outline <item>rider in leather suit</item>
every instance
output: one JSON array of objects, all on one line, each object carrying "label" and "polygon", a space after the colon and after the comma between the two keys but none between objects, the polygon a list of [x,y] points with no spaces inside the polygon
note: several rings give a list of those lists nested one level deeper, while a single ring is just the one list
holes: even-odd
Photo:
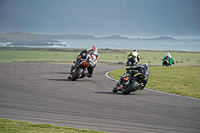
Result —
[{"label": "rider in leather suit", "polygon": [[[93,48],[82,50],[82,52],[77,56],[80,56],[85,53],[85,54],[89,54],[89,57],[87,61],[88,61],[89,65],[88,69],[87,67],[88,71],[88,74],[85,76],[92,77],[94,68],[96,67],[98,57],[99,57],[97,50],[98,50],[96,46],[91,47]],[[78,59],[77,57],[77,61],[78,63]]]},{"label": "rider in leather suit", "polygon": [[[126,68],[127,72],[129,73],[129,77],[132,77],[137,74],[140,73],[142,74],[142,77],[140,78],[144,79],[141,84],[141,87],[138,88],[141,88],[142,91],[146,85],[148,81],[149,72],[149,68],[147,64],[146,63],[142,63],[144,64],[141,64],[141,66]],[[119,91],[117,90],[118,88],[122,83],[122,82],[127,75],[128,74],[124,74],[120,79],[119,81],[114,88],[113,91],[114,92]],[[136,70],[138,71],[133,71]]]},{"label": "rider in leather suit", "polygon": [[170,53],[168,53],[164,56],[163,61],[163,63],[166,59],[170,61],[170,66],[173,66],[174,62],[174,60]]},{"label": "rider in leather suit", "polygon": [[137,60],[136,61],[136,65],[139,61],[140,63],[140,57],[138,52],[136,51],[138,50],[135,50],[129,54],[129,57],[133,58],[132,57],[132,56],[136,56]]}]

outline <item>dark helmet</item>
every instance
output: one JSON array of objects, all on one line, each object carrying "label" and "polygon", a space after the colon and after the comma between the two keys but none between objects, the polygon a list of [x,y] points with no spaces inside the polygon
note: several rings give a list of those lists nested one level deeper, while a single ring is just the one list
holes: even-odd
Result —
[{"label": "dark helmet", "polygon": [[137,50],[134,50],[134,52],[137,52]]}]

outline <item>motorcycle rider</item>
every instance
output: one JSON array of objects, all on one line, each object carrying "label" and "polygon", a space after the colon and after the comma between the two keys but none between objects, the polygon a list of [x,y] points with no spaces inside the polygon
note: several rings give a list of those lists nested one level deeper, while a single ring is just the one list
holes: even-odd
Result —
[{"label": "motorcycle rider", "polygon": [[[130,77],[135,77],[133,76],[137,74],[141,74],[141,76],[139,78],[144,81],[141,82],[141,84],[138,88],[141,90],[143,90],[147,83],[148,82],[149,70],[148,64],[144,63],[139,66],[135,67],[126,68],[127,72],[121,77],[119,81],[116,85],[113,90],[113,92],[117,92],[119,90],[124,88],[118,88],[121,86],[122,82],[123,81],[125,77],[129,76]],[[135,71],[136,70],[138,71]]]},{"label": "motorcycle rider", "polygon": [[[129,54],[129,58],[133,58],[131,57],[135,56],[137,60],[136,59],[136,64],[140,61],[140,57],[138,52],[136,51],[138,50],[135,50]],[[133,65],[133,62],[132,63]]]},{"label": "motorcycle rider", "polygon": [[164,63],[165,60],[169,60],[170,62],[170,66],[173,66],[174,62],[174,60],[172,56],[171,57],[170,53],[168,53],[164,56],[163,61]]},{"label": "motorcycle rider", "polygon": [[[81,51],[81,54],[80,52],[77,58],[77,61],[73,62],[76,64],[76,63],[80,63],[81,59],[84,58],[86,59],[86,56],[83,56],[83,54],[87,54],[86,55],[90,57],[88,58],[87,61],[89,63],[89,67],[87,68],[88,72],[87,74],[80,78],[83,78],[85,76],[92,77],[94,68],[96,67],[97,61],[97,60],[99,57],[97,50],[98,50],[97,46],[93,46],[93,47],[89,49],[85,49]],[[68,79],[72,78],[71,77],[71,75],[69,75]]]}]

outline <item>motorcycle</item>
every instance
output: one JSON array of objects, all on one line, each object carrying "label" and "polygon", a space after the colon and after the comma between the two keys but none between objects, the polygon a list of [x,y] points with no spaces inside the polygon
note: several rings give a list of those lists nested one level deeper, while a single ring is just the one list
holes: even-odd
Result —
[{"label": "motorcycle", "polygon": [[[171,59],[167,58],[163,61],[162,65],[165,66],[173,66],[170,64],[170,60]],[[174,61],[171,63],[174,64]]]},{"label": "motorcycle", "polygon": [[134,92],[138,90],[142,90],[144,85],[142,82],[144,80],[145,76],[143,75],[141,74],[143,73],[137,73],[133,76],[131,76],[129,75],[129,71],[127,68],[127,72],[120,78],[124,78],[123,79],[119,84],[119,81],[115,87],[114,86],[113,93],[116,93],[117,91],[121,91],[123,92],[121,93],[126,95],[132,93],[130,92]]},{"label": "motorcycle", "polygon": [[136,56],[133,55],[132,58],[130,55],[127,59],[126,66],[135,66],[137,64],[137,60]]},{"label": "motorcycle", "polygon": [[83,78],[85,77],[87,73],[86,74],[87,69],[89,66],[89,62],[86,60],[91,56],[89,55],[84,54],[79,56],[78,55],[77,61],[72,62],[75,63],[71,68],[70,74],[68,78],[69,80],[74,81],[79,78]]}]

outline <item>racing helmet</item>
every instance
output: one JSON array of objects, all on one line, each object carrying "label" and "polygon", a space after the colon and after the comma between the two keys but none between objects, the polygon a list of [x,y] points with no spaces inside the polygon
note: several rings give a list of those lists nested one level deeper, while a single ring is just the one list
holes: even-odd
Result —
[{"label": "racing helmet", "polygon": [[146,71],[150,71],[149,70],[148,64],[144,63],[140,65],[142,66],[140,67],[144,67]]},{"label": "racing helmet", "polygon": [[97,46],[93,46],[91,49],[91,50],[96,51],[98,50]]},{"label": "racing helmet", "polygon": [[167,52],[166,57],[171,57],[170,53],[168,53]]},{"label": "racing helmet", "polygon": [[134,50],[134,52],[137,52],[137,50]]}]

